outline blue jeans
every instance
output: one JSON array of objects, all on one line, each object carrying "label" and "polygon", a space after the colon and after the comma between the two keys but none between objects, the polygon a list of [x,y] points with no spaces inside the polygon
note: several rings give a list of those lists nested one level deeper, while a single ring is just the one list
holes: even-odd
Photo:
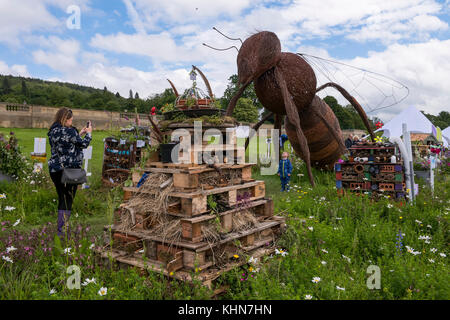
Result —
[{"label": "blue jeans", "polygon": [[281,185],[281,191],[289,191],[289,186],[290,176],[285,177],[281,177],[280,175]]}]

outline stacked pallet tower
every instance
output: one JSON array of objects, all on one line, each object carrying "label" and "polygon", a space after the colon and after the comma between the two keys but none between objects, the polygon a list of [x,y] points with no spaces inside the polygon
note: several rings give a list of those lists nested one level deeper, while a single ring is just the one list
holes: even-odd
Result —
[{"label": "stacked pallet tower", "polygon": [[336,186],[339,194],[344,194],[346,189],[359,194],[363,193],[367,194],[374,199],[378,199],[384,196],[391,199],[400,200],[405,199],[406,194],[405,169],[400,155],[395,144],[385,143],[386,144],[364,143],[366,144],[356,145],[349,149],[350,155],[347,161],[335,164],[336,182]]},{"label": "stacked pallet tower", "polygon": [[[266,198],[264,181],[252,180],[252,164],[245,162],[245,149],[236,145],[236,135],[231,135],[231,143],[221,145],[223,151],[214,151],[217,147],[204,142],[201,146],[192,146],[187,163],[164,163],[151,158],[146,164],[144,169],[135,168],[132,175],[133,187],[124,187],[124,201],[121,207],[126,207],[128,202],[146,192],[142,186],[137,187],[145,173],[150,180],[153,174],[162,174],[169,178],[160,186],[161,190],[171,184],[171,190],[168,195],[167,208],[163,214],[165,218],[179,227],[180,236],[176,241],[168,240],[154,232],[158,226],[151,225],[148,213],[137,210],[133,214],[133,226],[125,231],[117,226],[125,211],[117,210],[114,225],[104,227],[111,232],[113,245],[99,253],[104,257],[111,256],[114,260],[123,264],[151,271],[161,272],[166,276],[189,282],[196,278],[209,288],[213,281],[225,272],[235,267],[247,264],[250,257],[257,258],[274,252],[276,242],[286,226],[283,217],[274,216],[273,200]],[[165,128],[164,135],[171,135],[175,129],[184,129],[194,133],[193,124],[174,123]],[[206,164],[202,156],[203,151],[210,151],[213,157],[222,154],[224,158],[224,163]],[[203,122],[202,133],[211,127],[218,128],[226,140],[226,132],[235,124],[208,125]],[[236,225],[237,219],[242,218],[244,213],[253,222],[244,227]],[[211,230],[211,226],[220,236],[211,242],[204,230]],[[233,156],[226,158],[225,151]],[[179,158],[184,156],[180,151]],[[153,183],[147,179],[145,183]]]}]

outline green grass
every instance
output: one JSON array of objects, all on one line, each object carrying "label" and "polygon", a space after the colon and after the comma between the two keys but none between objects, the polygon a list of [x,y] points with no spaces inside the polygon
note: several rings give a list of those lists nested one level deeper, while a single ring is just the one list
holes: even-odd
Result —
[{"label": "green grass", "polygon": [[[31,158],[30,153],[34,151],[34,138],[46,138],[47,145],[46,147],[47,159],[51,156],[51,151],[47,135],[48,129],[32,129],[4,128],[0,128],[0,131],[8,136],[11,131],[15,133],[19,141],[20,146],[24,155]],[[89,161],[89,169],[91,169],[93,173],[97,173],[101,172],[102,161],[103,157],[103,139],[109,136],[110,133],[106,131],[94,131],[92,134],[92,140],[90,144],[93,148],[92,160]]]},{"label": "green grass", "polygon": [[[249,265],[230,271],[220,278],[218,284],[227,283],[231,289],[221,298],[230,299],[305,299],[306,294],[315,299],[450,299],[448,258],[450,197],[450,183],[448,177],[438,176],[434,196],[421,182],[420,193],[415,204],[411,205],[384,199],[374,202],[367,198],[353,195],[338,198],[333,173],[314,171],[317,188],[310,188],[304,165],[297,164],[292,175],[290,192],[280,193],[280,180],[276,175],[262,176],[255,167],[252,177],[266,181],[266,193],[275,200],[275,212],[286,216],[288,228],[276,246],[289,254],[266,257],[251,266],[255,272],[250,272]],[[4,254],[7,246],[12,244],[19,249],[9,254],[15,263],[0,260],[0,299],[208,299],[210,292],[197,283],[192,286],[169,280],[156,273],[144,277],[132,270],[115,271],[108,265],[93,263],[93,255],[89,247],[92,242],[102,245],[103,226],[111,222],[113,209],[121,203],[121,190],[101,187],[99,176],[102,156],[102,140],[106,133],[94,132],[94,151],[92,189],[78,190],[71,219],[73,230],[79,225],[90,226],[66,245],[53,241],[56,206],[56,192],[47,174],[33,185],[28,181],[0,185],[0,194],[6,194],[6,199],[0,199],[0,248],[0,255]],[[97,281],[77,290],[69,290],[66,286],[66,267],[72,264],[81,265],[82,280],[94,277]],[[46,130],[35,130],[18,129],[16,133],[26,155],[32,151],[33,137],[45,137]],[[381,271],[381,290],[367,289],[367,267],[377,265]],[[108,287],[106,297],[98,294],[99,287]],[[69,256],[63,253],[65,247],[71,247],[75,253]],[[25,255],[26,247],[32,247],[33,255]],[[50,222],[52,231],[41,231]],[[320,282],[312,283],[313,277],[320,277]],[[399,232],[403,238],[400,247],[398,243]],[[16,227],[11,226],[18,219],[22,219]],[[408,252],[406,246],[411,247],[416,254]],[[11,211],[5,210],[6,206],[16,207]],[[55,289],[58,293],[50,295],[50,289]],[[49,254],[46,250],[48,246],[54,250]],[[428,236],[430,240],[423,240],[422,236]],[[8,237],[12,237],[12,243],[8,243]],[[11,129],[0,129],[6,133]]]}]

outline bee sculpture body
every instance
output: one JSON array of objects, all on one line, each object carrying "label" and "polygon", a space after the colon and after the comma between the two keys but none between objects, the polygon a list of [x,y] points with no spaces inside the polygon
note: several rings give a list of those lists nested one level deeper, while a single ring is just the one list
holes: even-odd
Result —
[{"label": "bee sculpture body", "polygon": [[[228,105],[227,115],[231,116],[237,101],[249,84],[253,81],[256,94],[263,106],[278,117],[286,115],[285,122],[285,128],[291,144],[296,153],[305,161],[311,185],[315,186],[311,169],[311,165],[321,168],[331,169],[333,165],[346,150],[338,120],[331,109],[316,93],[322,89],[330,86],[336,88],[355,107],[372,137],[373,133],[364,110],[350,94],[337,84],[329,83],[317,88],[317,81],[313,68],[300,56],[293,53],[281,52],[281,43],[274,32],[264,31],[255,34],[245,40],[239,50],[237,58],[239,89]],[[279,125],[282,121],[276,121]]]}]

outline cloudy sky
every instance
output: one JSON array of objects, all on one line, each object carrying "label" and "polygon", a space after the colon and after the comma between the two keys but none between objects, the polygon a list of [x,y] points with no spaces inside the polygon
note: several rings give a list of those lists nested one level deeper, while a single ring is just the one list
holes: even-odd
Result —
[{"label": "cloudy sky", "polygon": [[[267,30],[275,32],[281,40],[283,51],[304,53],[325,59],[307,57],[314,68],[320,83],[331,80],[339,82],[356,97],[367,111],[386,106],[402,99],[409,90],[409,96],[394,106],[373,111],[368,116],[377,116],[386,121],[411,104],[434,115],[443,110],[450,111],[450,0],[299,0],[295,1],[243,0],[110,0],[0,0],[0,74],[9,74],[72,82],[99,88],[105,87],[126,97],[130,89],[144,97],[161,92],[169,86],[166,78],[171,79],[180,91],[191,85],[188,73],[194,63],[208,76],[216,96],[222,96],[230,75],[237,73],[236,50],[214,51],[201,44],[205,43],[220,48],[240,46],[240,42],[228,40],[212,29],[214,26],[231,37],[244,39],[258,31]],[[336,91],[329,89],[322,94],[332,94],[344,103]],[[356,67],[376,73],[365,72],[348,66]],[[343,64],[331,63],[329,59]]]}]

